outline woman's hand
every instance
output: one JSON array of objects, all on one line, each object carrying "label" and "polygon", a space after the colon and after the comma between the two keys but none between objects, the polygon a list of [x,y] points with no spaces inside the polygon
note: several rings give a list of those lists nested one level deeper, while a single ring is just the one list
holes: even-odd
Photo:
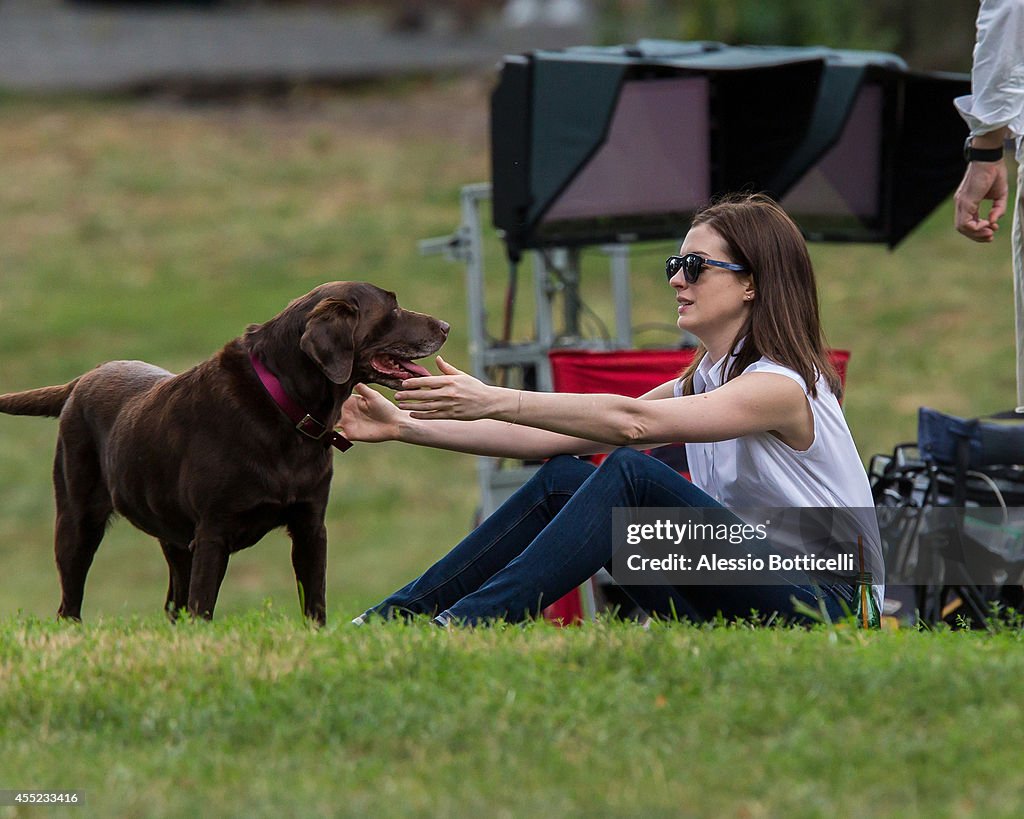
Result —
[{"label": "woman's hand", "polygon": [[410,410],[413,419],[436,419],[475,420],[483,418],[501,418],[507,394],[514,396],[515,391],[490,386],[452,366],[438,356],[435,360],[442,375],[408,379],[403,382],[402,389],[394,395],[399,409]]},{"label": "woman's hand", "polygon": [[402,412],[381,394],[363,384],[357,384],[350,398],[344,403],[338,428],[347,439],[356,442],[378,442],[398,439]]}]

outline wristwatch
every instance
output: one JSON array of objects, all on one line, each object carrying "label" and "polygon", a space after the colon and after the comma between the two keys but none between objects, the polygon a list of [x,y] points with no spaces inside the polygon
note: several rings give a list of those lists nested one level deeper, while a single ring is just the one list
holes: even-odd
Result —
[{"label": "wristwatch", "polygon": [[968,136],[964,144],[964,159],[968,162],[997,162],[1003,160],[1003,147],[985,149],[972,147],[971,143],[972,137]]}]

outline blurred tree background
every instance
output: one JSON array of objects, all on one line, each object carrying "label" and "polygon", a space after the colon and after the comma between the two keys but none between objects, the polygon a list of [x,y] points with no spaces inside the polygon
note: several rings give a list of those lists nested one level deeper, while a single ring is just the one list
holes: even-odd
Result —
[{"label": "blurred tree background", "polygon": [[597,35],[603,44],[613,44],[645,37],[686,40],[711,39],[729,44],[823,46],[884,51],[900,54],[914,70],[970,71],[978,3],[965,0],[761,0],[596,0],[598,19]]}]

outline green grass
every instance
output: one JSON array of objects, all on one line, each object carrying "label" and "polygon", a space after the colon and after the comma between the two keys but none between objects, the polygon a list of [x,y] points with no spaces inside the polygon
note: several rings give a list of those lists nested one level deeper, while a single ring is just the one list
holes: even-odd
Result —
[{"label": "green grass", "polygon": [[308,630],[282,614],[266,609],[211,624],[168,625],[156,619],[117,619],[77,628],[22,618],[0,620],[0,715],[5,786],[83,790],[90,815],[472,815],[525,816],[551,812],[572,816],[1012,816],[1024,795],[1024,776],[1016,762],[1024,731],[1017,684],[1024,670],[1021,633],[882,632],[656,626],[649,631],[609,621],[564,631],[545,625],[447,633],[425,624]]},{"label": "green grass", "polygon": [[[339,457],[329,511],[328,630],[309,632],[300,619],[286,540],[281,533],[232,558],[213,624],[164,624],[165,565],[156,543],[122,521],[111,527],[89,576],[82,628],[51,624],[59,595],[53,560],[50,470],[56,423],[0,415],[0,787],[82,788],[93,815],[511,815],[820,816],[1015,815],[1024,795],[1014,751],[1021,746],[1020,633],[898,633],[672,628],[603,623],[561,632],[544,626],[448,634],[424,627],[349,629],[341,624],[421,569],[467,532],[477,501],[471,458],[396,445],[360,446]],[[416,252],[417,239],[449,233],[458,224],[458,188],[487,178],[487,82],[464,79],[261,105],[186,107],[125,101],[0,97],[0,391],[64,382],[103,360],[138,357],[175,370],[188,367],[315,285],[333,279],[366,279],[396,290],[404,305],[447,318],[454,328],[445,353],[457,366],[468,364],[462,268]],[[853,351],[845,409],[864,458],[915,437],[917,406],[925,404],[968,415],[1003,409],[1013,402],[1012,318],[1008,226],[993,246],[975,246],[953,233],[948,202],[894,252],[867,246],[813,246],[830,342]],[[639,247],[633,259],[636,322],[672,323],[659,266],[672,243]],[[585,297],[605,317],[611,313],[602,257],[584,253]],[[532,313],[525,274],[515,334],[530,333]],[[488,267],[501,279],[500,246],[490,239]],[[674,335],[654,331],[641,341],[667,344]],[[492,315],[500,314],[500,286],[493,287]]]}]

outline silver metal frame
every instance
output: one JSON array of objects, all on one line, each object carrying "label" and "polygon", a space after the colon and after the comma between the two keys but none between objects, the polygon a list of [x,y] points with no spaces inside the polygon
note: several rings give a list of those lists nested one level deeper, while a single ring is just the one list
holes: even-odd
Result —
[{"label": "silver metal frame", "polygon": [[[572,337],[574,347],[593,349],[623,349],[632,346],[629,247],[622,244],[604,245],[599,248],[608,256],[615,309],[615,329],[611,340],[579,337],[579,250],[575,248],[553,248],[543,252],[532,252],[532,283],[536,308],[534,336],[529,341],[505,346],[494,345],[487,331],[483,206],[492,196],[489,182],[465,185],[460,193],[461,223],[452,235],[421,240],[418,245],[421,255],[440,255],[465,265],[468,318],[470,365],[475,376],[491,383],[495,368],[533,367],[538,390],[553,391],[553,384],[549,353],[563,338]],[[489,515],[537,470],[537,466],[519,463],[511,466],[499,458],[479,457],[477,461],[481,519]],[[555,330],[554,301],[559,294],[562,298],[561,332]]]}]

